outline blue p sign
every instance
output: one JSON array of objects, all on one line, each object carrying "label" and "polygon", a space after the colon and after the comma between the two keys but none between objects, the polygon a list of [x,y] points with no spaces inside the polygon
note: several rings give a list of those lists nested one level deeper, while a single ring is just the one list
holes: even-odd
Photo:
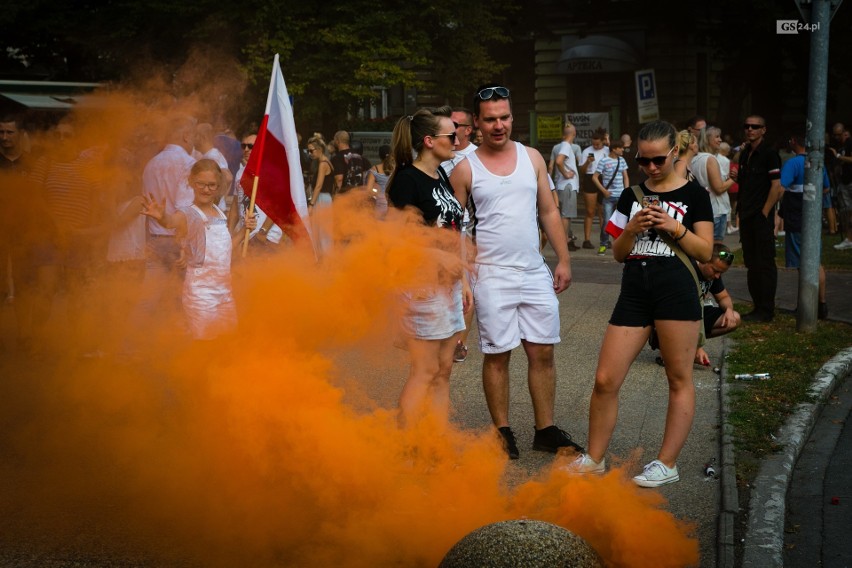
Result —
[{"label": "blue p sign", "polygon": [[639,100],[645,100],[653,99],[656,97],[655,92],[655,88],[653,74],[651,71],[646,73],[639,73],[637,77],[639,93]]}]

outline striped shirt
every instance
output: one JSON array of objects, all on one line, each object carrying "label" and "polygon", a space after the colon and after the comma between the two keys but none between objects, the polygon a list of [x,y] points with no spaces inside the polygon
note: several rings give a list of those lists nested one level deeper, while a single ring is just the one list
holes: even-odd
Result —
[{"label": "striped shirt", "polygon": [[93,226],[96,195],[99,196],[101,191],[98,184],[92,159],[81,155],[68,162],[51,161],[47,158],[42,158],[35,166],[32,177],[36,184],[42,188],[48,211],[56,225],[61,231],[71,231]]}]

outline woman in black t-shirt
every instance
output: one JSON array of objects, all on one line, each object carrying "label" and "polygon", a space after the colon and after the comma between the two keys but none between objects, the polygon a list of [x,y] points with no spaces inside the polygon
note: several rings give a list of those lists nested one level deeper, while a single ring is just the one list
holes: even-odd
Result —
[{"label": "woman in black t-shirt", "polygon": [[670,123],[658,121],[647,124],[640,132],[636,161],[648,178],[640,187],[644,195],[639,203],[632,189],[625,189],[607,226],[607,232],[614,238],[613,253],[616,260],[625,264],[619,297],[603,339],[590,403],[588,453],[580,455],[568,468],[574,473],[603,473],[605,466],[605,454],[617,421],[618,394],[631,365],[649,338],[652,326],[656,327],[669,386],[669,401],[662,445],[655,459],[645,466],[643,473],[633,478],[635,483],[644,487],[655,487],[679,480],[676,461],[691,428],[695,405],[692,371],[702,314],[695,280],[687,267],[661,237],[664,232],[691,258],[705,262],[711,257],[713,237],[713,216],[709,196],[701,186],[680,176],[674,166],[677,152],[676,131]]},{"label": "woman in black t-shirt", "polygon": [[[441,278],[431,279],[436,283],[403,293],[404,311],[402,323],[411,360],[408,378],[400,396],[400,422],[409,426],[430,412],[446,421],[449,411],[449,384],[455,346],[460,332],[465,329],[463,315],[472,305],[472,295],[459,261],[458,274],[449,285],[440,284]],[[419,211],[426,225],[460,232],[463,216],[463,211],[440,164],[454,156],[456,126],[450,117],[450,106],[437,109],[422,109],[399,120],[394,129],[392,140],[392,152],[396,167],[387,185],[387,195],[390,204],[399,209],[413,207]],[[435,250],[437,255],[446,255],[445,251]]]}]

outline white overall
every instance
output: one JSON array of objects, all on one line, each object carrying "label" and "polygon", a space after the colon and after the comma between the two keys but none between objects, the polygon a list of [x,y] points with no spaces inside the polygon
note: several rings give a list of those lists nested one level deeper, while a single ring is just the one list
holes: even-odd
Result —
[{"label": "white overall", "polygon": [[237,322],[236,310],[231,288],[230,272],[232,241],[225,215],[216,207],[216,218],[208,218],[196,205],[191,207],[205,221],[206,231],[205,257],[201,266],[187,268],[183,293],[183,304],[190,333],[194,339],[211,339],[234,330]]}]

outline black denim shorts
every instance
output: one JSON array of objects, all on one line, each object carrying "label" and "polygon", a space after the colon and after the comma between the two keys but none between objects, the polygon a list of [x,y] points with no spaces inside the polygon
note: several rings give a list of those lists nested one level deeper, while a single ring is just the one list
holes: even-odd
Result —
[{"label": "black denim shorts", "polygon": [[623,269],[621,291],[609,322],[613,325],[632,327],[642,327],[650,325],[657,320],[697,321],[702,319],[702,307],[699,301],[697,288],[693,276],[678,257],[653,258],[627,260]]}]

